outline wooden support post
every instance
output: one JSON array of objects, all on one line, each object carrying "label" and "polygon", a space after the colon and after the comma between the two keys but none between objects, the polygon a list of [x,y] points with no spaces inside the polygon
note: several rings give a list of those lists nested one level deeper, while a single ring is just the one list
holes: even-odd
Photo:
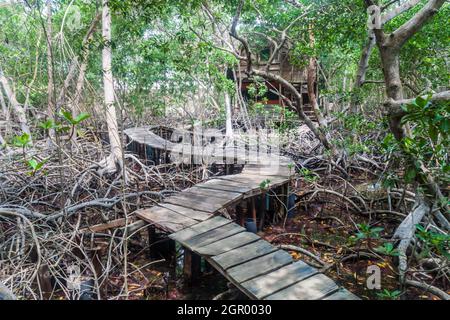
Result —
[{"label": "wooden support post", "polygon": [[157,240],[156,238],[156,234],[155,227],[150,225],[151,226],[147,227],[148,237],[148,256],[150,259],[151,260],[156,260],[156,251],[153,247],[153,246]]},{"label": "wooden support post", "polygon": [[252,197],[250,201],[251,203],[251,210],[252,218],[256,225],[257,221],[257,216],[255,202],[255,197]]},{"label": "wooden support post", "polygon": [[289,193],[289,183],[287,183],[283,185],[282,189],[282,193],[283,207],[285,215],[289,214],[288,213],[288,209]]},{"label": "wooden support post", "polygon": [[198,279],[201,273],[201,257],[186,248],[184,248],[184,263],[183,272],[185,284],[189,286],[195,284],[195,283]]},{"label": "wooden support post", "polygon": [[264,226],[265,218],[267,211],[267,202],[266,198],[267,196],[265,192],[260,195],[260,198],[258,202],[259,204],[259,219],[258,231],[262,230]]},{"label": "wooden support post", "polygon": [[237,223],[238,223],[242,226],[244,226],[245,218],[245,211],[242,203],[236,205],[236,213]]}]

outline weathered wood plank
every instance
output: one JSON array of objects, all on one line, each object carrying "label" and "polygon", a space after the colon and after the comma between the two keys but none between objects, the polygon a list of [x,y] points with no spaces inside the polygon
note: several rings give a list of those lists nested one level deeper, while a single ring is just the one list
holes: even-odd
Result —
[{"label": "weathered wood plank", "polygon": [[172,232],[177,231],[198,223],[198,221],[179,214],[165,208],[155,206],[151,208],[138,210],[135,212],[136,216],[143,220],[156,225],[160,228],[166,231]]},{"label": "weathered wood plank", "polygon": [[313,300],[320,299],[333,292],[339,289],[334,281],[328,277],[323,274],[318,274],[299,282],[276,293],[268,296],[266,299],[271,300]]},{"label": "weathered wood plank", "polygon": [[248,261],[270,253],[279,250],[266,241],[262,240],[258,241],[219,255],[212,258],[213,261],[223,269],[225,270]]},{"label": "weathered wood plank", "polygon": [[336,292],[324,298],[323,300],[361,300],[361,299],[349,291],[343,288],[341,288]]},{"label": "weathered wood plank", "polygon": [[275,162],[271,163],[265,164],[249,164],[245,166],[242,172],[242,173],[247,174],[254,174],[268,176],[281,176],[288,177],[294,173],[289,167],[278,164]]},{"label": "weathered wood plank", "polygon": [[181,197],[196,201],[201,201],[202,203],[213,204],[211,205],[216,204],[222,206],[229,202],[230,202],[230,200],[222,198],[209,195],[202,194],[191,191],[192,192],[181,192],[173,196],[174,197]]},{"label": "weathered wood plank", "polygon": [[198,211],[190,208],[186,208],[178,205],[167,203],[160,203],[157,205],[171,210],[187,217],[195,220],[202,221],[206,220],[212,217],[213,213],[214,212],[210,212]]},{"label": "weathered wood plank", "polygon": [[228,183],[218,179],[214,179],[216,180],[211,180],[204,183],[198,184],[197,183],[196,187],[201,188],[205,188],[209,189],[229,191],[234,192],[241,193],[245,193],[252,190],[252,188],[238,184],[234,183],[235,184]]},{"label": "weathered wood plank", "polygon": [[191,227],[170,235],[168,236],[173,240],[181,242],[194,236],[208,231],[219,227],[224,225],[232,223],[232,221],[219,216],[217,216],[195,225]]},{"label": "weathered wood plank", "polygon": [[217,242],[212,243],[208,245],[196,249],[196,252],[202,255],[207,256],[213,256],[221,254],[231,250],[245,245],[256,241],[260,239],[260,237],[253,233],[249,232],[242,232]]},{"label": "weathered wood plank", "polygon": [[181,206],[199,211],[210,212],[214,212],[222,208],[223,205],[216,203],[210,202],[207,197],[200,198],[198,197],[191,197],[180,195],[169,197],[163,200],[164,202]]},{"label": "weathered wood plank", "polygon": [[201,234],[196,235],[190,238],[180,241],[182,245],[188,248],[193,251],[195,251],[199,248],[215,242],[229,237],[238,233],[244,232],[246,229],[234,223],[230,223],[217,228],[213,229]]},{"label": "weathered wood plank", "polygon": [[269,184],[274,186],[285,183],[290,179],[288,177],[280,176],[273,176],[261,175],[245,173],[241,173],[241,174],[234,175],[230,175],[217,177],[217,179],[227,180],[228,181],[232,181],[236,183],[244,183],[256,185],[258,188],[262,182],[268,180],[270,180]]},{"label": "weathered wood plank", "polygon": [[231,268],[226,271],[232,279],[233,278],[236,282],[241,283],[261,275],[273,271],[293,262],[291,255],[286,252],[287,251],[279,250],[272,253],[266,255],[244,263]]},{"label": "weathered wood plank", "polygon": [[302,280],[319,272],[318,270],[308,265],[302,261],[298,261],[296,262],[264,275],[242,283],[241,286],[257,299],[261,299]]},{"label": "weathered wood plank", "polygon": [[196,186],[191,187],[193,188],[187,189],[189,190],[199,194],[208,195],[231,201],[236,201],[242,198],[244,194],[237,192],[227,191],[221,190],[219,193],[218,191],[213,189],[199,188]]}]

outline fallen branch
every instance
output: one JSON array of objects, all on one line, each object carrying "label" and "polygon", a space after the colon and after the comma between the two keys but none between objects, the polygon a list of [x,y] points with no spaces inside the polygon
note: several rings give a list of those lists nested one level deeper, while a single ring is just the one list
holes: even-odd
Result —
[{"label": "fallen branch", "polygon": [[428,284],[413,280],[407,280],[409,279],[405,280],[405,285],[410,286],[412,286],[417,288],[422,289],[435,295],[439,297],[443,300],[450,300],[450,295],[438,288]]},{"label": "fallen branch", "polygon": [[321,268],[319,267],[324,267],[328,266],[328,264],[321,260],[318,256],[307,250],[297,246],[291,245],[279,245],[279,248],[285,250],[298,252],[307,256],[311,258],[320,264],[320,266],[314,266]]}]

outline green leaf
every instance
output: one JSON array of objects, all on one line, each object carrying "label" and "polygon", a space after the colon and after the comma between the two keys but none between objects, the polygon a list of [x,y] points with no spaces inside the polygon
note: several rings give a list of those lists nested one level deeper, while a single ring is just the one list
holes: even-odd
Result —
[{"label": "green leaf", "polygon": [[33,159],[27,161],[28,165],[35,171],[36,170],[38,166],[38,162],[33,158]]},{"label": "green leaf", "polygon": [[83,121],[89,118],[90,116],[91,115],[85,112],[83,112],[79,114],[75,117],[74,121],[77,125],[78,124]]},{"label": "green leaf", "polygon": [[423,98],[419,96],[415,99],[415,104],[422,108],[422,109],[426,107],[428,103],[428,100]]},{"label": "green leaf", "polygon": [[31,139],[29,134],[25,133],[21,134],[23,135],[18,136],[14,136],[13,141],[13,143],[15,146],[24,148],[25,147],[31,143]]},{"label": "green leaf", "polygon": [[260,183],[259,187],[262,189],[268,189],[269,186],[271,181],[269,180],[271,179],[266,179]]},{"label": "green leaf", "polygon": [[72,116],[71,112],[61,109],[59,113],[61,117],[62,117],[68,122],[73,125],[75,125],[76,124]]},{"label": "green leaf", "polygon": [[40,127],[45,130],[49,130],[53,128],[56,128],[56,124],[55,123],[52,119],[49,119],[44,122],[39,124],[39,128]]}]

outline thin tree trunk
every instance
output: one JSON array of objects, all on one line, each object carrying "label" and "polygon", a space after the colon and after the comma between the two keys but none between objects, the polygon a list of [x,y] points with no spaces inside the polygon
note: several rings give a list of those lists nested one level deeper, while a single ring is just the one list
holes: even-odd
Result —
[{"label": "thin tree trunk", "polygon": [[22,131],[30,136],[30,143],[31,141],[31,133],[30,129],[28,125],[26,114],[24,109],[17,100],[14,92],[11,88],[9,84],[8,80],[3,73],[2,69],[0,67],[0,83],[3,87],[5,93],[13,109],[19,123]]},{"label": "thin tree trunk", "polygon": [[3,93],[1,87],[2,87],[0,84],[0,103],[2,110],[2,112],[6,122],[5,129],[5,135],[8,136],[11,131],[10,116],[10,112],[9,108],[6,103],[4,98]]},{"label": "thin tree trunk", "polygon": [[104,86],[104,100],[107,125],[110,143],[111,153],[106,164],[106,171],[111,173],[116,171],[116,163],[121,167],[123,166],[122,158],[123,160],[121,142],[118,128],[117,117],[114,102],[114,87],[112,69],[111,35],[111,17],[108,4],[109,0],[103,0],[102,5],[103,5],[102,18],[102,34],[104,42],[104,46],[102,52],[103,82]]},{"label": "thin tree trunk", "polygon": [[[85,74],[87,67],[87,63],[90,52],[89,47],[89,43],[94,36],[96,27],[102,16],[102,14],[100,13],[94,17],[88,30],[82,42],[82,50],[81,57],[74,57],[69,68],[69,71],[64,82],[63,87],[60,92],[58,97],[57,106],[60,107],[64,102],[67,90],[75,77],[77,66],[79,65],[79,69],[78,77],[76,83],[74,98],[69,103],[69,107],[74,118],[77,114],[77,107],[79,103],[81,93],[84,82]],[[72,146],[76,145],[77,134],[75,130],[72,134],[71,141],[72,139]],[[79,62],[81,62],[80,66]]]},{"label": "thin tree trunk", "polygon": [[[319,108],[315,91],[317,78],[317,62],[315,57],[311,56],[309,60],[309,65],[307,69],[307,85],[309,100],[317,120],[322,127],[326,128],[327,124]],[[312,28],[310,28],[309,33],[310,48],[314,48],[315,44],[315,40]]]},{"label": "thin tree trunk", "polygon": [[228,138],[232,138],[233,137],[232,118],[232,113],[231,100],[230,96],[228,92],[225,92],[224,96],[225,100],[226,116],[226,135]]},{"label": "thin tree trunk", "polygon": [[[47,92],[48,96],[47,114],[47,118],[52,121],[54,120],[54,113],[55,109],[54,102],[54,94],[53,59],[52,36],[52,0],[47,0],[47,61],[48,83],[48,88]],[[49,145],[55,138],[55,131],[53,128],[49,128]]]},{"label": "thin tree trunk", "polygon": [[[352,102],[351,100],[352,113],[358,112],[358,107],[360,103],[357,98],[360,90],[365,83],[366,75],[368,69],[370,56],[376,43],[376,38],[373,30],[368,30],[368,37],[366,42],[361,53],[361,57],[359,62],[357,71],[356,76],[355,84],[352,90]],[[387,23],[396,17],[409,10],[421,1],[419,0],[411,0],[396,7],[391,10],[381,18],[382,25]]]},{"label": "thin tree trunk", "polygon": [[374,47],[376,43],[376,39],[375,35],[371,29],[369,32],[368,39],[362,51],[361,57],[358,66],[356,77],[355,84],[352,90],[351,112],[354,113],[358,112],[358,109],[360,102],[357,97],[361,88],[365,82],[367,70],[369,66],[369,60]]},{"label": "thin tree trunk", "polygon": [[[69,69],[69,71],[64,81],[63,87],[61,89],[58,96],[57,104],[58,106],[64,103],[66,93],[76,74],[77,68],[81,62],[79,74],[81,73],[81,69],[84,63],[85,64],[90,52],[88,45],[95,33],[96,27],[102,16],[100,12],[94,18],[83,39],[82,43],[81,56],[75,56],[72,60]],[[84,65],[84,69],[86,69],[86,65]]]}]

